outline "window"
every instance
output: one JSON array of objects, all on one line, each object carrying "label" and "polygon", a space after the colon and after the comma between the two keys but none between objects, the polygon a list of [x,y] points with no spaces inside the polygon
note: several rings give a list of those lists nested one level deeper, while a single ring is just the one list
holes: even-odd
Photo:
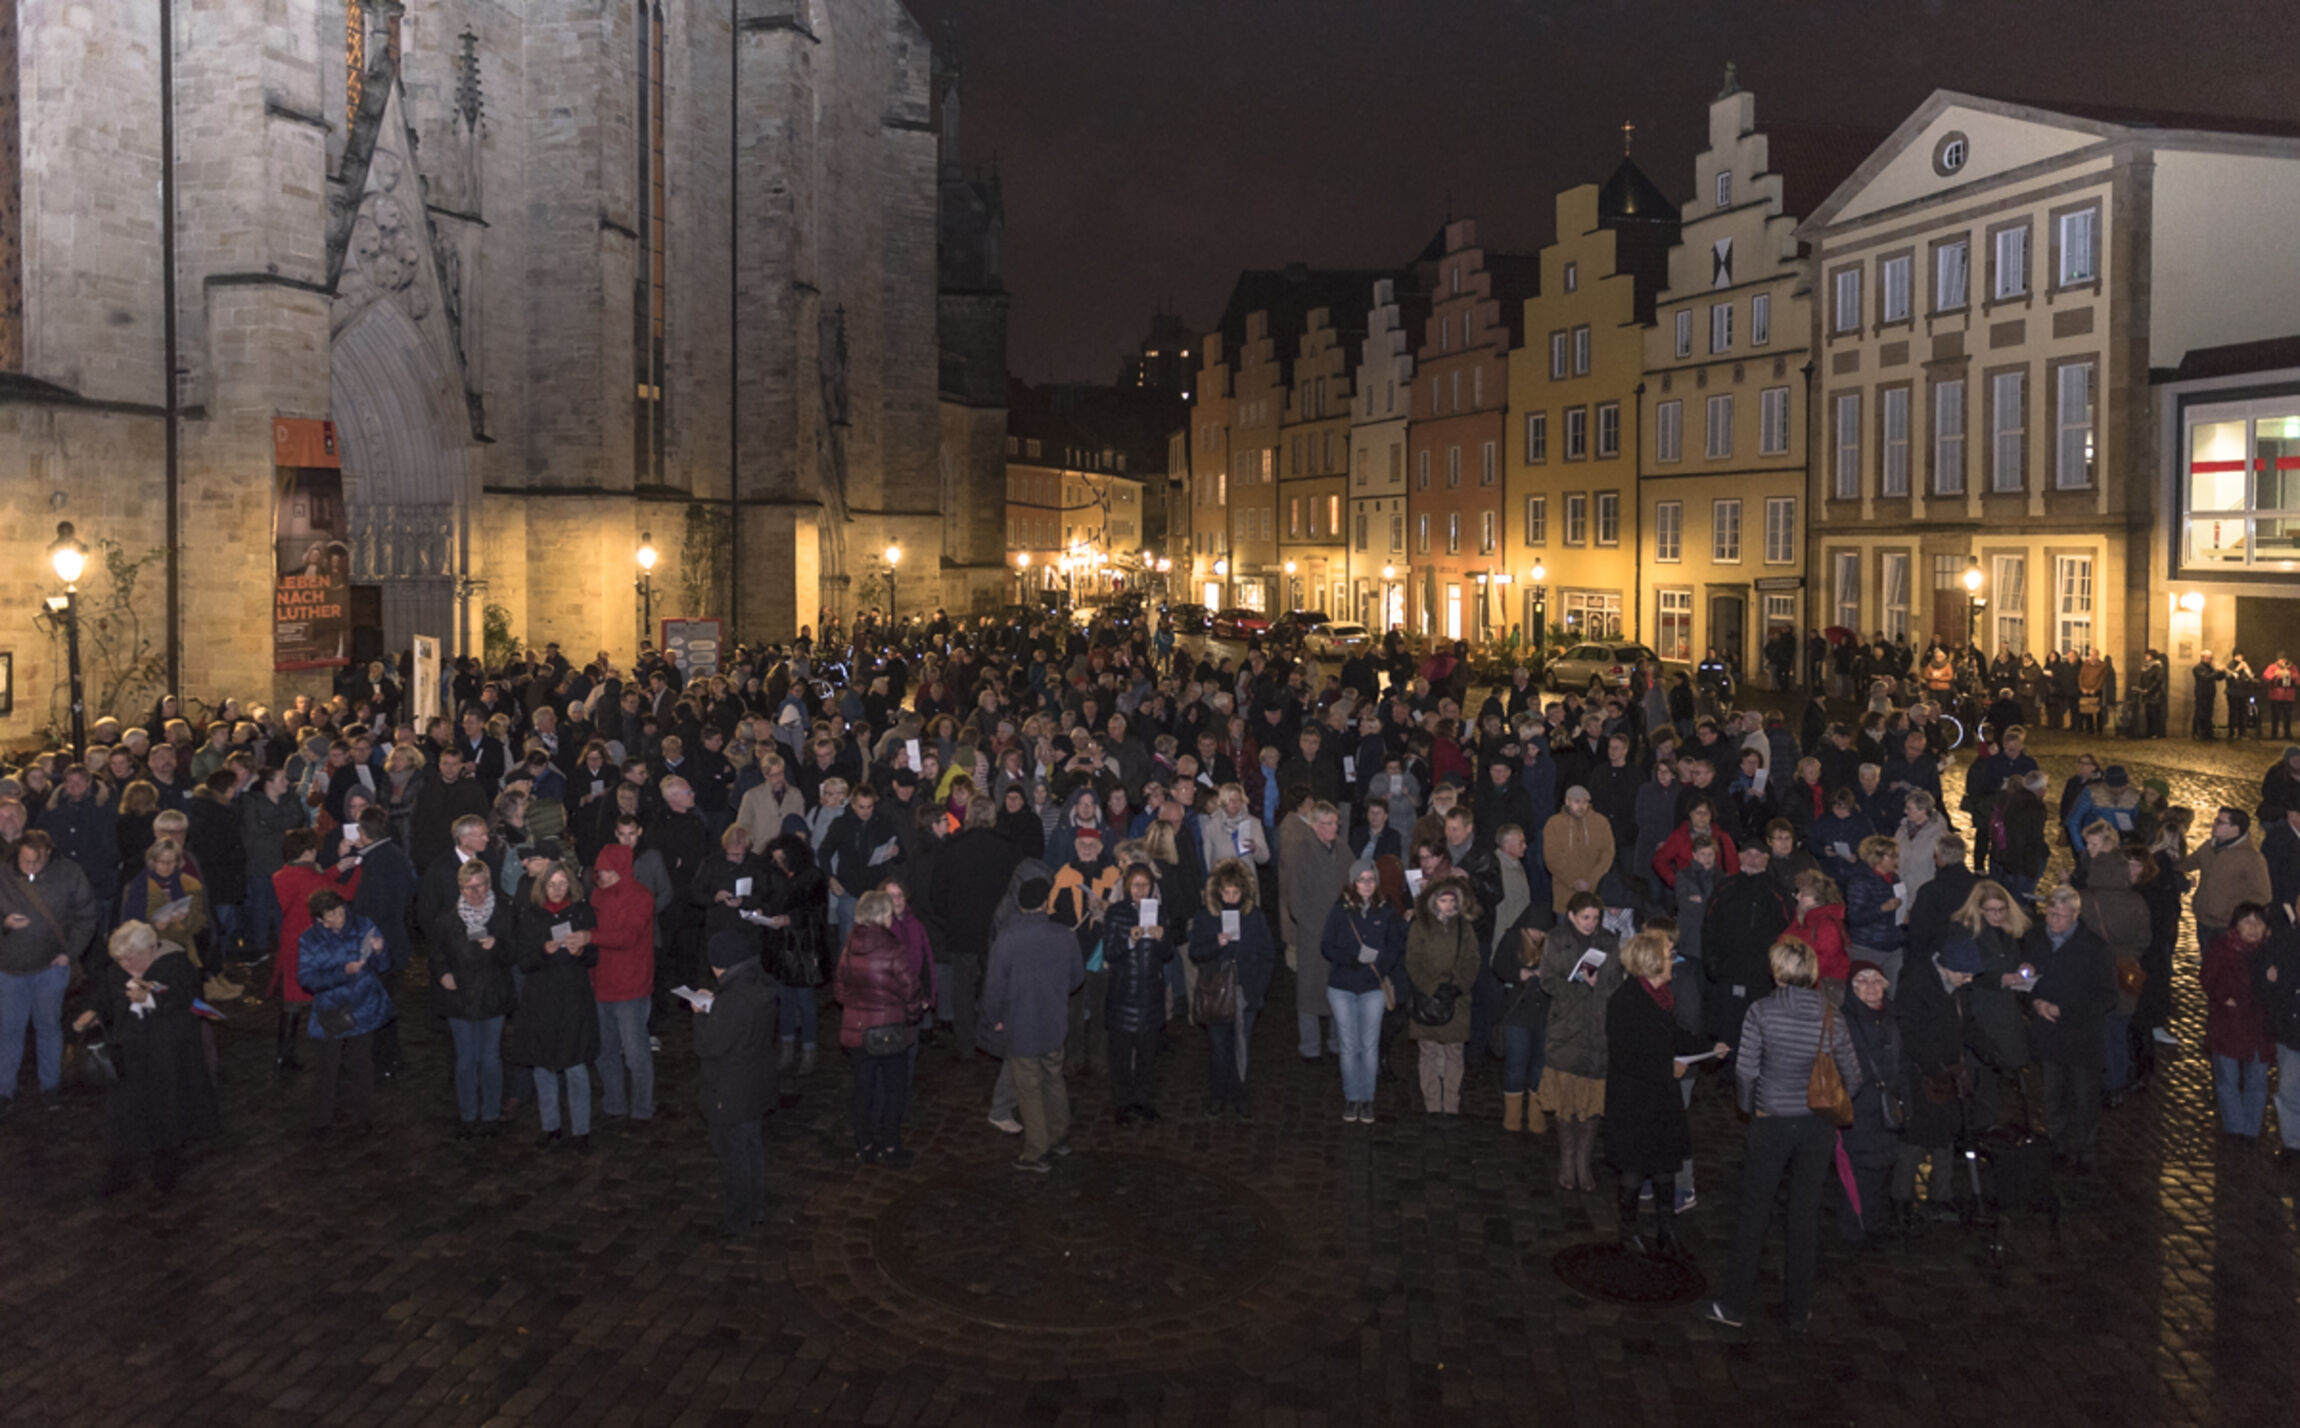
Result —
[{"label": "window", "polygon": [[1565,520],[1564,543],[1570,546],[1586,545],[1587,531],[1587,495],[1575,493],[1565,497]]},{"label": "window", "polygon": [[1678,312],[1675,316],[1675,332],[1674,353],[1678,359],[1690,358],[1692,347],[1692,314],[1689,308]]},{"label": "window", "polygon": [[1587,324],[1572,329],[1573,371],[1576,376],[1588,375],[1591,370],[1591,329]]},{"label": "window", "polygon": [[2055,484],[2058,489],[2089,489],[2094,483],[2096,453],[2094,423],[2094,363],[2085,361],[2065,363],[2057,368]]},{"label": "window", "polygon": [[1993,267],[1992,296],[1999,300],[2024,296],[2028,289],[2028,274],[2027,270],[2029,229],[2023,224],[1997,230],[1993,235]]},{"label": "window", "polygon": [[1417,489],[1428,490],[1430,485],[1430,451],[1426,447],[1416,453],[1417,475]]},{"label": "window", "polygon": [[1837,625],[1857,632],[1861,630],[1860,571],[1860,557],[1857,552],[1839,551],[1833,556],[1833,578]]},{"label": "window", "polygon": [[1731,207],[1733,186],[1731,171],[1720,171],[1715,178],[1715,206],[1720,209]]},{"label": "window", "polygon": [[1683,589],[1657,591],[1657,652],[1664,661],[1691,661],[1693,591]]},{"label": "window", "polygon": [[1683,400],[1672,400],[1659,403],[1656,408],[1656,425],[1655,436],[1656,460],[1664,462],[1675,462],[1682,459]]},{"label": "window", "polygon": [[1447,520],[1447,531],[1446,554],[1457,554],[1460,549],[1460,513],[1448,513]]},{"label": "window", "polygon": [[1597,495],[1596,506],[1597,518],[1596,543],[1600,546],[1615,546],[1619,545],[1620,497],[1617,492],[1602,492]]},{"label": "window", "polygon": [[1425,513],[1417,517],[1417,536],[1419,553],[1428,554],[1431,550],[1430,516]]},{"label": "window", "polygon": [[1790,447],[1790,389],[1786,387],[1764,389],[1760,396],[1760,453],[1770,455],[1785,454]]},{"label": "window", "polygon": [[1711,321],[1710,349],[1713,354],[1728,352],[1732,347],[1733,307],[1731,303],[1712,304],[1710,311]]},{"label": "window", "polygon": [[2057,620],[2055,632],[2058,650],[2081,653],[2091,648],[2093,641],[2094,589],[2094,563],[2090,556],[2060,556],[2055,559]]},{"label": "window", "polygon": [[1460,388],[1460,380],[1461,372],[1458,368],[1450,374],[1450,392],[1449,409],[1457,413],[1463,409]]},{"label": "window", "polygon": [[1481,444],[1480,452],[1481,460],[1481,485],[1490,486],[1495,483],[1497,472],[1497,448],[1494,442],[1488,441]]},{"label": "window", "polygon": [[1441,319],[1441,351],[1451,350],[1452,345],[1452,320],[1449,316]]},{"label": "window", "polygon": [[[1483,373],[1485,369],[1482,364],[1472,369],[1473,389],[1471,405],[1473,409],[1483,407]],[[1456,378],[1458,383],[1458,372]]]},{"label": "window", "polygon": [[1911,278],[1912,258],[1905,253],[1882,259],[1880,263],[1880,279],[1882,310],[1881,321],[1889,323],[1910,321],[1911,316]]},{"label": "window", "polygon": [[1882,552],[1879,556],[1882,631],[1888,640],[1904,640],[1909,636],[1910,618],[1910,556],[1905,552]]},{"label": "window", "polygon": [[1577,291],[1578,283],[1578,262],[1566,262],[1563,268],[1564,291],[1569,292]]},{"label": "window", "polygon": [[1676,563],[1682,560],[1682,532],[1683,502],[1671,500],[1657,503],[1655,510],[1655,558],[1657,562]]},{"label": "window", "polygon": [[2024,416],[2025,372],[2013,371],[1996,374],[1991,380],[1991,489],[1996,492],[2017,492],[2023,489],[2026,448]]},{"label": "window", "polygon": [[[1404,536],[1404,517],[1394,513],[1390,518],[1390,532],[1389,547],[1392,552],[1401,552],[1405,549]],[[1426,550],[1426,540],[1423,548]]]},{"label": "window", "polygon": [[2287,395],[2246,402],[2193,406],[2185,414],[2185,535],[2179,553],[2183,566],[2204,568],[2252,565],[2279,567],[2300,558],[2300,399]]},{"label": "window", "polygon": [[1446,453],[1446,484],[1448,488],[1459,488],[1461,481],[1461,448],[1457,446],[1448,446]]},{"label": "window", "polygon": [[1861,397],[1856,391],[1838,395],[1834,400],[1833,497],[1839,500],[1854,500],[1860,497],[1861,463],[1860,435]]},{"label": "window", "polygon": [[2097,277],[2096,238],[2099,210],[2095,205],[2062,214],[2057,217],[2058,285],[2065,287],[2091,283]]},{"label": "window", "polygon": [[1562,595],[1563,622],[1571,639],[1612,640],[1621,637],[1621,598],[1618,592],[1567,590]]},{"label": "window", "polygon": [[1770,339],[1770,294],[1760,293],[1751,297],[1750,345],[1763,346],[1768,344]]},{"label": "window", "polygon": [[1963,493],[1965,476],[1965,382],[1959,379],[1937,382],[1933,388],[1933,491],[1941,496]]},{"label": "window", "polygon": [[1491,510],[1481,512],[1480,550],[1481,554],[1491,554],[1495,551],[1497,544],[1498,513]]},{"label": "window", "polygon": [[1969,240],[1959,239],[1937,245],[1934,250],[1934,284],[1933,307],[1938,313],[1965,308],[1968,299]]},{"label": "window", "polygon": [[1836,272],[1833,281],[1834,295],[1831,330],[1838,333],[1858,332],[1861,322],[1861,275],[1858,267],[1849,267]]},{"label": "window", "polygon": [[1620,403],[1600,403],[1596,408],[1597,430],[1597,455],[1601,458],[1612,458],[1620,455],[1621,443],[1621,412]]},{"label": "window", "polygon": [[1326,498],[1326,531],[1329,536],[1339,534],[1342,528],[1341,497],[1337,494],[1329,494]]},{"label": "window", "polygon": [[1550,376],[1552,380],[1563,380],[1568,374],[1568,338],[1566,333],[1560,331],[1550,334]]},{"label": "window", "polygon": [[1368,516],[1361,512],[1355,517],[1354,546],[1357,551],[1364,552],[1368,550]]},{"label": "window", "polygon": [[1541,546],[1546,544],[1546,496],[1535,495],[1526,497],[1524,516],[1524,540],[1528,546]]},{"label": "window", "polygon": [[1289,538],[1298,538],[1302,533],[1302,503],[1300,497],[1293,497],[1290,502],[1288,532]]},{"label": "window", "polygon": [[1709,459],[1729,458],[1732,454],[1733,398],[1729,393],[1710,396],[1706,401],[1705,456]]},{"label": "window", "polygon": [[1583,406],[1567,409],[1565,416],[1565,458],[1569,460],[1581,460],[1587,457],[1587,441],[1588,411]]},{"label": "window", "polygon": [[1401,481],[1403,452],[1402,444],[1392,443],[1388,448],[1388,480],[1393,484]]},{"label": "window", "polygon": [[1712,542],[1712,560],[1716,563],[1739,563],[1741,559],[1741,501],[1737,498],[1713,501]]},{"label": "window", "polygon": [[1886,497],[1906,497],[1909,493],[1909,407],[1910,389],[1904,385],[1880,390],[1881,453],[1880,494]]},{"label": "window", "polygon": [[2026,631],[2025,556],[1999,556],[1994,559],[1993,597],[1990,608],[1994,613],[1998,650],[2017,656],[2027,652]]},{"label": "window", "polygon": [[1547,462],[1548,416],[1547,412],[1528,412],[1524,421],[1524,449],[1525,459],[1529,464]]},{"label": "window", "polygon": [[1766,499],[1764,538],[1764,562],[1770,565],[1795,564],[1796,497],[1772,497]]}]

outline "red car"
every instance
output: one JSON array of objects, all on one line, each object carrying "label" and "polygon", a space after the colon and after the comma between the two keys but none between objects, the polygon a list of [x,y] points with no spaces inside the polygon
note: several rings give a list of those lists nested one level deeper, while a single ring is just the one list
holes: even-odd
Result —
[{"label": "red car", "polygon": [[1261,612],[1241,607],[1226,607],[1215,612],[1212,626],[1214,637],[1239,639],[1268,634],[1270,626],[1268,618]]}]

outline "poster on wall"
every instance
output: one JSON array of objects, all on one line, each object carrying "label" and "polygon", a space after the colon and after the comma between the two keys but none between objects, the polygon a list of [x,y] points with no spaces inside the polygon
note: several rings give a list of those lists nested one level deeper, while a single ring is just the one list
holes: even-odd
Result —
[{"label": "poster on wall", "polygon": [[350,553],[339,450],[333,422],[283,418],[274,420],[275,464],[275,671],[338,667],[349,663],[349,593]]},{"label": "poster on wall", "polygon": [[419,728],[429,719],[444,712],[440,706],[441,676],[441,651],[439,638],[417,634],[412,637],[412,692],[411,712]]},{"label": "poster on wall", "polygon": [[663,650],[685,679],[707,678],[720,672],[722,621],[715,618],[667,619],[663,621]]}]

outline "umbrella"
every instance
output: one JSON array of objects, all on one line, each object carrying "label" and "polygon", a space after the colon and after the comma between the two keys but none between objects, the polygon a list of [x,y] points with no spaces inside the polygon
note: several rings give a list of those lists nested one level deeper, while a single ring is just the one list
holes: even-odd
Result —
[{"label": "umbrella", "polygon": [[1865,1219],[1853,1168],[1841,1132],[1836,1135],[1834,1159],[1839,1180],[1856,1217],[1863,1217],[1865,1231]]},{"label": "umbrella", "polygon": [[1841,646],[1853,642],[1858,638],[1853,630],[1842,626],[1831,626],[1823,631],[1823,638],[1832,645]]}]

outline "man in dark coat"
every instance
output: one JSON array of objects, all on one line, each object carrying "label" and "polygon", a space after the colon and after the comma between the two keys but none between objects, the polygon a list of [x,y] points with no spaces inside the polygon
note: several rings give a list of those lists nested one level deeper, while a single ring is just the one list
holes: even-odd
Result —
[{"label": "man in dark coat", "polygon": [[489,795],[466,767],[462,749],[452,744],[441,749],[435,770],[426,776],[418,789],[408,820],[408,854],[417,866],[428,868],[451,848],[453,840],[452,826],[458,818],[469,815],[486,820],[491,810]]},{"label": "man in dark coat", "polygon": [[2045,1124],[2058,1155],[2080,1168],[2088,1163],[2097,1135],[2102,1101],[2104,1029],[2119,1000],[2114,955],[2105,940],[2079,922],[2083,894],[2063,886],[2046,899],[2041,927],[2031,954],[2038,978],[2030,1002],[2030,1051],[2043,1067]]},{"label": "man in dark coat", "polygon": [[766,1209],[766,1162],[760,1123],[773,1101],[775,1082],[776,989],[754,954],[751,941],[739,933],[723,933],[711,939],[706,950],[718,983],[708,1003],[695,1007],[694,1042],[701,1065],[701,1104],[710,1144],[724,1171],[727,1212],[722,1231],[730,1237],[746,1236],[755,1230]]},{"label": "man in dark coat", "polygon": [[969,800],[964,827],[936,856],[936,874],[929,888],[933,917],[946,930],[948,954],[952,970],[952,1015],[958,1053],[963,1057],[972,1052],[977,1040],[976,1003],[991,944],[991,916],[1006,893],[1013,872],[1025,852],[995,829],[996,811],[989,798],[979,794]]},{"label": "man in dark coat", "polygon": [[79,867],[103,914],[98,925],[109,925],[109,911],[117,900],[120,853],[115,831],[116,819],[112,802],[97,792],[91,775],[79,764],[66,769],[59,787],[39,816],[35,826],[50,836],[56,854]]},{"label": "man in dark coat", "polygon": [[[646,831],[638,846],[641,856],[651,851],[659,855],[671,887],[682,893],[692,888],[697,871],[714,852],[716,840],[695,806],[691,787],[681,778],[663,780],[664,810]],[[662,1010],[662,996],[670,986],[689,978],[700,937],[701,912],[682,894],[658,911],[657,1010]]]},{"label": "man in dark coat", "polygon": [[1936,869],[1933,877],[1920,888],[1911,903],[1908,924],[1907,958],[1912,965],[1939,950],[1952,931],[1963,932],[1951,921],[1979,881],[1965,862],[1963,840],[1953,833],[1946,833],[1936,842],[1933,852]]},{"label": "man in dark coat", "polygon": [[[385,808],[370,806],[359,817],[359,881],[352,903],[354,913],[371,921],[385,942],[385,958],[381,973],[386,990],[397,1004],[400,979],[410,959],[409,915],[417,900],[418,882],[415,869],[407,854],[392,841],[389,816]],[[396,1016],[377,1031],[373,1052],[375,1070],[386,1077],[395,1075],[402,1064]]]},{"label": "man in dark coat", "polygon": [[1703,1003],[1709,1014],[1708,1033],[1727,1043],[1738,1045],[1742,1018],[1751,1003],[1769,994],[1773,988],[1769,957],[1770,947],[1791,922],[1790,906],[1769,873],[1769,851],[1764,843],[1752,843],[1738,849],[1738,872],[1719,883],[1703,922],[1702,951],[1708,977]]},{"label": "man in dark coat", "polygon": [[1085,982],[1084,964],[1075,934],[1040,911],[1052,894],[1052,882],[1040,876],[1026,881],[1016,892],[1020,911],[992,941],[980,1014],[987,1024],[989,1047],[1005,1057],[1013,1078],[1025,1141],[1015,1169],[1040,1173],[1050,1169],[1048,1156],[1068,1153],[1069,1106],[1062,1074],[1063,1049],[1069,1029],[1069,1001]]}]

